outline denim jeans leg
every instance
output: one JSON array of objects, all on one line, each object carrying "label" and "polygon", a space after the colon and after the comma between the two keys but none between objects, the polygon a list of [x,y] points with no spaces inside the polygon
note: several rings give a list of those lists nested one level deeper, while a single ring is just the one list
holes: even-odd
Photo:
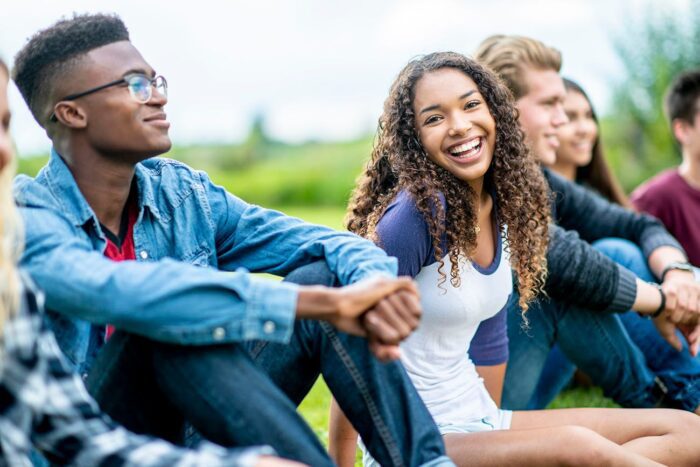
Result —
[{"label": "denim jeans leg", "polygon": [[281,456],[312,465],[333,465],[331,460],[313,432],[298,414],[294,406],[258,367],[257,368],[241,345],[231,344],[212,346],[182,346],[155,342],[129,334],[116,332],[101,352],[88,380],[91,391],[105,412],[132,430],[165,438],[177,443],[183,443],[185,419],[208,439],[225,446],[271,445]]},{"label": "denim jeans leg", "polygon": [[138,433],[151,434],[178,444],[183,441],[184,429],[184,420],[180,413],[165,399],[156,382],[151,359],[151,350],[147,340],[132,334],[117,331],[101,350],[86,380],[87,388],[102,410],[115,420],[129,429]]},{"label": "denim jeans leg", "polygon": [[516,299],[509,306],[509,322],[510,358],[505,381],[503,403],[505,408],[520,410],[526,408],[533,395],[552,345],[556,342],[570,361],[589,375],[595,383],[601,386],[605,394],[621,405],[628,407],[654,407],[658,401],[653,375],[646,366],[643,355],[631,342],[618,317],[610,314],[591,311],[558,303],[550,300],[541,300],[534,303],[528,312],[529,327],[524,329]]},{"label": "denim jeans leg", "polygon": [[[289,397],[295,403],[299,404],[321,373],[331,392],[362,438],[371,454],[384,466],[453,465],[446,457],[442,438],[435,424],[400,363],[396,362],[383,363],[376,359],[369,349],[366,339],[341,333],[327,323],[315,321],[301,320],[296,323],[291,342],[287,345],[259,342],[248,345],[253,359]],[[334,280],[324,263],[316,263],[304,271],[296,271],[289,279],[306,284],[312,283],[335,284]]]},{"label": "denim jeans leg", "polygon": [[528,404],[527,410],[537,410],[546,408],[556,397],[570,382],[575,372],[576,368],[564,354],[558,345],[554,345],[548,355],[540,378],[534,393]]},{"label": "denim jeans leg", "polygon": [[[691,411],[695,411],[700,403],[700,360],[689,353],[685,339],[678,333],[684,348],[682,352],[678,352],[665,341],[659,334],[651,320],[644,318],[633,312],[628,312],[620,315],[622,322],[634,343],[645,356],[647,364],[667,389],[666,405]],[[608,257],[635,273],[640,278],[647,281],[655,281],[654,277],[648,267],[646,259],[639,247],[629,241],[611,238],[595,242],[593,246]]]},{"label": "denim jeans leg", "polygon": [[153,358],[157,383],[168,399],[205,438],[224,446],[247,446],[265,444],[272,446],[280,456],[311,465],[332,465],[332,461],[312,430],[297,412],[295,406],[257,365],[253,363],[243,345],[235,344],[189,347],[158,343],[154,343]]}]

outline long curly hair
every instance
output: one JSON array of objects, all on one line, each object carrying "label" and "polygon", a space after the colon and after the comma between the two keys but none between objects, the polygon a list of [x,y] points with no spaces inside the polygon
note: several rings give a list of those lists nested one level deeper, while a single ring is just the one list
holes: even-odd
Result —
[{"label": "long curly hair", "polygon": [[[452,68],[462,71],[474,81],[485,100],[496,124],[496,142],[492,162],[485,176],[485,187],[494,191],[501,234],[507,242],[520,296],[520,304],[524,313],[533,297],[542,291],[547,272],[546,255],[550,217],[549,190],[538,165],[526,146],[511,93],[493,73],[473,60],[457,53],[441,52],[419,57],[409,62],[396,79],[385,102],[370,160],[354,191],[346,219],[347,228],[353,232],[376,241],[376,225],[389,204],[400,190],[408,190],[428,225],[441,277],[440,286],[446,281],[443,257],[448,254],[451,262],[450,281],[454,287],[459,287],[459,256],[471,257],[476,247],[477,195],[470,186],[430,160],[420,141],[416,130],[413,106],[416,83],[426,74],[444,68]],[[447,237],[447,252],[442,251],[440,238]],[[438,197],[441,192],[445,196],[446,210]]]}]

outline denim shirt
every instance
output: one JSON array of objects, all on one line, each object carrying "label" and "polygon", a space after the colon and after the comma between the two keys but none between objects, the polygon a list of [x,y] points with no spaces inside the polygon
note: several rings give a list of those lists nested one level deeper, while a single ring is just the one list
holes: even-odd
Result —
[{"label": "denim shirt", "polygon": [[295,317],[298,286],[255,276],[248,272],[264,272],[283,275],[298,267],[323,258],[343,285],[376,275],[395,276],[397,267],[396,261],[370,242],[350,233],[335,231],[244,202],[211,182],[206,174],[171,159],[153,158],[136,165],[135,176],[138,192],[138,215],[133,234],[137,260],[116,263],[103,256],[107,241],[98,220],[79,189],[68,167],[59,154],[52,150],[49,162],[34,179],[20,174],[15,181],[15,197],[26,226],[25,249],[21,264],[45,293],[49,319],[62,349],[81,374],[87,372],[104,339],[104,325],[110,323],[120,329],[161,341],[185,344],[206,344],[257,339],[284,342],[290,338]]}]

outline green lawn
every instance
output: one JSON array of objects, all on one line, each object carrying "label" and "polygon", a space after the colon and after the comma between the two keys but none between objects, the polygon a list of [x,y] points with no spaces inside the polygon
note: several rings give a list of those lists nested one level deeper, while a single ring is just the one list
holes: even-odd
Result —
[{"label": "green lawn", "polygon": [[[327,444],[328,436],[328,422],[330,395],[324,382],[320,379],[300,407],[300,412],[313,428],[324,444]],[[600,390],[596,388],[590,389],[578,388],[564,391],[548,408],[595,407],[618,407],[609,399],[605,398]],[[342,229],[344,213],[343,209],[328,207],[317,208],[301,207],[277,207],[277,209],[310,222],[326,225],[338,229]]]}]

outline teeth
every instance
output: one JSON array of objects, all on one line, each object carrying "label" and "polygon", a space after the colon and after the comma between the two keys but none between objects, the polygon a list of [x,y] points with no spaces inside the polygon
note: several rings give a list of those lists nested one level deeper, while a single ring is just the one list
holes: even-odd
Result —
[{"label": "teeth", "polygon": [[481,138],[476,138],[466,143],[449,149],[450,153],[455,155],[469,151],[479,146],[481,142]]}]

